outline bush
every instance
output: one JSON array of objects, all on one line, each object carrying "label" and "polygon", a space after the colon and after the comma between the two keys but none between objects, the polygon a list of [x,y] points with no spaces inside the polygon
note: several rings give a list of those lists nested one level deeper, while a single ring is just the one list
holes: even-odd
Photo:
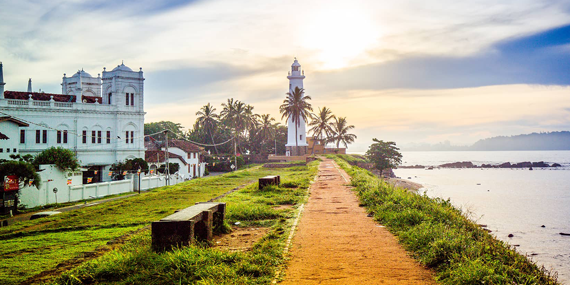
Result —
[{"label": "bush", "polygon": [[37,170],[40,164],[55,164],[60,170],[65,171],[74,171],[78,169],[80,165],[77,160],[73,151],[59,147],[51,147],[41,152],[33,159],[33,164]]}]

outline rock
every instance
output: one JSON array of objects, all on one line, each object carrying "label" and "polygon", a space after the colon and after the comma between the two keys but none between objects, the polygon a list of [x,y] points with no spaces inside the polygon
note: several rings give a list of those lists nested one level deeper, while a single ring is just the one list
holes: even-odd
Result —
[{"label": "rock", "polygon": [[555,163],[550,166],[552,167],[561,167],[561,165],[557,163]]},{"label": "rock", "polygon": [[541,228],[545,228],[545,225],[541,225]]},{"label": "rock", "polygon": [[565,236],[570,236],[570,233],[564,233],[562,232],[558,234]]},{"label": "rock", "polygon": [[505,162],[507,163],[503,163],[498,166],[498,167],[503,168],[511,168],[512,166],[510,162]]},{"label": "rock", "polygon": [[511,238],[515,236],[513,234],[509,234],[508,237]]},{"label": "rock", "polygon": [[548,167],[550,166],[542,161],[538,162],[534,162],[532,163],[532,167]]},{"label": "rock", "polygon": [[465,162],[460,162],[448,163],[440,165],[439,167],[446,168],[472,168],[476,167],[472,162],[468,161],[463,161]]}]

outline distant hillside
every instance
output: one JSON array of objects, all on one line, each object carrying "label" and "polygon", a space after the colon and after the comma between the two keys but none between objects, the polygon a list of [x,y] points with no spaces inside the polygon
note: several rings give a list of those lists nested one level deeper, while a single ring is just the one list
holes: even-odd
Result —
[{"label": "distant hillside", "polygon": [[562,132],[535,133],[511,136],[502,136],[489,138],[478,141],[469,148],[469,150],[484,151],[509,150],[570,150],[570,131],[560,131]]}]

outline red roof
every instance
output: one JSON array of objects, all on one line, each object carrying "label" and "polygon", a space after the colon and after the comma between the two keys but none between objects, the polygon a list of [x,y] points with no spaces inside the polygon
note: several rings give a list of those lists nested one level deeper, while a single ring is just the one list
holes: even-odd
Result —
[{"label": "red roof", "polygon": [[[145,151],[145,161],[151,163],[161,163],[165,162],[165,152],[163,151]],[[184,159],[180,156],[169,152],[169,158],[176,158],[180,160],[186,165],[186,163]],[[158,162],[157,160],[158,157]]]},{"label": "red roof", "polygon": [[22,121],[17,119],[10,116],[3,116],[1,117],[0,118],[0,122],[6,121],[10,121],[16,124],[21,127],[27,127],[30,125]]},{"label": "red roof", "polygon": [[182,140],[172,139],[173,140],[169,140],[169,147],[175,147],[179,148],[187,153],[198,152],[204,152],[203,148],[196,145],[187,141]]},{"label": "red roof", "polygon": [[[50,101],[52,95],[55,102],[76,102],[76,97],[77,96],[73,95],[53,94],[49,93],[29,92],[11,91],[5,91],[4,94],[5,99],[11,99],[28,100],[31,93],[33,100],[42,101]],[[87,103],[93,103],[97,102],[102,103],[102,98],[97,96],[82,96],[82,101],[85,101]]]}]

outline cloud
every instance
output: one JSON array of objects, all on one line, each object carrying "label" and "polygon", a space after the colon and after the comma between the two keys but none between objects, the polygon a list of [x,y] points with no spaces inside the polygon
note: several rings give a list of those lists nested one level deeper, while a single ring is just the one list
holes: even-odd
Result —
[{"label": "cloud", "polygon": [[381,63],[356,67],[332,72],[318,72],[315,80],[330,87],[344,89],[382,89],[403,88],[428,89],[477,87],[490,85],[521,84],[570,85],[570,78],[567,73],[570,62],[570,51],[566,48],[570,41],[570,24],[529,36],[506,40],[492,46],[485,52],[465,57],[417,56]]}]

